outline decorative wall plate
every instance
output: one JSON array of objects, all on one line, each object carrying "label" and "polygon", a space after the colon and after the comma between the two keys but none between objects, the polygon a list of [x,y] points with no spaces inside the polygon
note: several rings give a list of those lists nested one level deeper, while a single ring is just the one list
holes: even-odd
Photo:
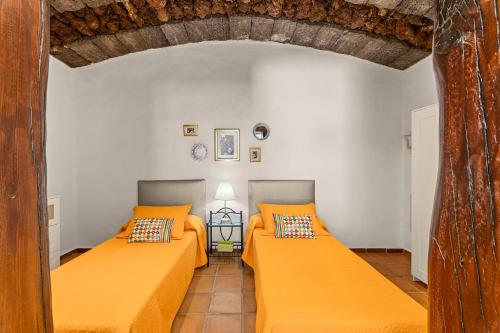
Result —
[{"label": "decorative wall plate", "polygon": [[204,144],[200,143],[195,143],[197,144],[194,144],[191,150],[191,155],[193,159],[197,161],[201,161],[206,159],[208,155],[208,149]]}]

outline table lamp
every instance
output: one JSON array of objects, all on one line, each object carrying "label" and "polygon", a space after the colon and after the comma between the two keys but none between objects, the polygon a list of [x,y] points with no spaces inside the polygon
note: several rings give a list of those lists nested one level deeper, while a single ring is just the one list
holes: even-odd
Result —
[{"label": "table lamp", "polygon": [[234,200],[235,196],[233,188],[231,184],[227,182],[223,182],[219,184],[219,185],[216,192],[215,197],[216,200],[223,200],[224,202],[224,208],[219,211],[224,213],[221,219],[221,223],[225,224],[226,223],[231,223],[231,219],[227,211],[231,212],[235,212],[233,210],[227,207],[227,201]]}]

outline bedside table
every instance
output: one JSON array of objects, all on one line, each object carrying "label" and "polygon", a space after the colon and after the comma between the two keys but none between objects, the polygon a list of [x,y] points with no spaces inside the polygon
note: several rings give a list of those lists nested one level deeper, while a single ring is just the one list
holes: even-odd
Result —
[{"label": "bedside table", "polygon": [[[243,231],[243,222],[242,211],[238,212],[231,212],[227,213],[230,217],[233,223],[221,223],[220,220],[223,214],[210,211],[210,220],[206,223],[207,235],[207,267],[210,263],[210,257],[240,257],[244,250]],[[235,231],[239,233],[240,237],[240,241],[233,241],[233,252],[217,252],[217,241],[213,240],[213,236],[214,229],[220,233],[221,240],[230,241]]]}]

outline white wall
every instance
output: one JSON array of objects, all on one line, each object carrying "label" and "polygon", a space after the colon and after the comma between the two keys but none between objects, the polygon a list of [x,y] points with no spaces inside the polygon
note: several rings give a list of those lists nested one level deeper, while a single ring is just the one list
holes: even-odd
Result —
[{"label": "white wall", "polygon": [[[64,119],[77,125],[73,128],[76,156],[73,168],[77,185],[78,239],[67,240],[79,246],[93,246],[110,237],[131,214],[131,208],[136,202],[136,180],[144,179],[206,178],[207,182],[209,209],[218,207],[222,203],[211,201],[219,181],[231,181],[239,198],[230,205],[247,213],[247,179],[317,179],[317,202],[320,216],[327,221],[337,238],[352,247],[403,247],[409,238],[405,207],[405,154],[402,137],[411,89],[405,79],[406,73],[346,56],[288,45],[242,41],[192,44],[134,54],[71,71],[74,78],[73,90],[75,119]],[[213,162],[213,128],[234,127],[241,129],[241,162]],[[204,142],[209,148],[210,155],[207,161],[197,162],[191,159],[188,151],[194,142]],[[271,138],[262,142],[254,139],[251,133],[253,124],[263,121],[271,126]],[[262,147],[263,163],[249,164],[248,148],[252,146]],[[182,137],[182,124],[199,124],[200,137]],[[409,76],[420,77],[418,72]],[[421,79],[425,86],[426,75]]]},{"label": "white wall", "polygon": [[77,175],[76,134],[76,118],[74,76],[74,72],[65,65],[51,57],[49,67],[49,76],[47,96],[47,144],[46,148],[47,160],[47,192],[48,196],[61,195],[61,252],[65,253],[80,245],[77,210]]},{"label": "white wall", "polygon": [[[438,102],[436,83],[433,68],[432,57],[429,57],[401,73],[401,83],[403,100],[402,113],[403,111],[402,126],[402,135],[411,134],[411,112]],[[404,143],[402,163],[403,173],[403,214],[402,218],[403,232],[403,243],[402,247],[411,251],[411,243],[410,239],[411,231],[411,150],[406,148],[406,141]]]},{"label": "white wall", "polygon": [[[247,179],[317,179],[317,201],[320,214],[329,223],[337,237],[352,247],[400,247],[402,239],[401,215],[402,197],[401,143],[400,128],[402,120],[400,95],[394,93],[399,88],[398,71],[349,57],[293,46],[252,42],[224,42],[195,44],[146,52],[112,60],[75,71],[78,91],[77,119],[79,182],[79,217],[83,239],[86,245],[92,246],[110,237],[129,216],[136,199],[136,179],[206,178],[208,183],[208,200],[212,198],[219,181],[231,181],[239,199],[232,205],[247,212]],[[213,128],[234,127],[241,129],[241,162],[213,162]],[[189,154],[190,145],[199,141],[209,146],[210,158],[202,162],[193,161]],[[262,143],[252,138],[251,129],[256,122],[267,122],[271,128],[271,137]],[[262,146],[263,163],[249,164],[248,151],[249,146]],[[182,137],[182,124],[199,123],[200,138]],[[214,208],[221,203],[212,202],[208,208]]]}]

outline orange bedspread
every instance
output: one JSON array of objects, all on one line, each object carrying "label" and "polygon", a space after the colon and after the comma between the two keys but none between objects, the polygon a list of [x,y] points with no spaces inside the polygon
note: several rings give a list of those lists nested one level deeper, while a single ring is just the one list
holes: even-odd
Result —
[{"label": "orange bedspread", "polygon": [[60,333],[94,332],[99,333],[141,333],[170,332],[172,322],[190,284],[195,267],[206,264],[205,247],[205,231],[203,225],[192,224],[188,226],[181,240],[174,240],[170,243],[137,243],[129,244],[126,239],[113,238],[103,243],[92,250],[51,272],[53,313],[55,332]]},{"label": "orange bedspread", "polygon": [[263,230],[255,227],[255,218],[249,225],[245,252],[242,258],[254,268],[256,289],[257,309],[257,333],[274,333],[376,333],[384,332],[415,333],[426,332],[427,322],[427,313],[425,309],[332,236],[321,236],[316,240],[294,239],[276,239],[272,236],[265,236]]}]

